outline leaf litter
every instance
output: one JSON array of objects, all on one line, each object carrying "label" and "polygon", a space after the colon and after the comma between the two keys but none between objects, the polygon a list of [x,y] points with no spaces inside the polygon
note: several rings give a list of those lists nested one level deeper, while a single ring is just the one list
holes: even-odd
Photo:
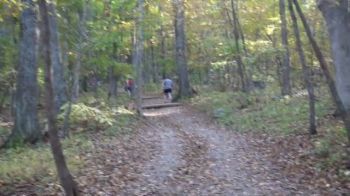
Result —
[{"label": "leaf litter", "polygon": [[[94,147],[80,156],[85,160],[86,166],[76,176],[82,195],[207,195],[337,195],[345,195],[349,193],[349,182],[339,181],[333,174],[317,170],[315,166],[316,161],[309,153],[312,147],[307,137],[299,136],[285,136],[281,137],[250,133],[241,133],[225,129],[215,124],[204,115],[192,110],[188,107],[177,107],[154,110],[149,110],[145,112],[146,119],[139,119],[139,124],[132,133],[115,137],[105,140],[97,134],[92,135]],[[55,182],[44,186],[42,194],[34,189],[44,185],[27,184],[24,188],[20,186],[12,195],[64,195],[60,186]]]}]

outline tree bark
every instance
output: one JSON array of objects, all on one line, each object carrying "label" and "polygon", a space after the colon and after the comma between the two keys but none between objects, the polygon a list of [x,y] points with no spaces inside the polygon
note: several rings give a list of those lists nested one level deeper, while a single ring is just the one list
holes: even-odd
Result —
[{"label": "tree bark", "polygon": [[185,22],[184,0],[173,0],[174,9],[175,13],[175,46],[176,64],[178,69],[179,81],[179,97],[187,97],[191,96],[192,93],[190,87],[188,75],[188,68],[186,54],[186,44],[185,23]]},{"label": "tree bark", "polygon": [[51,32],[50,23],[49,9],[47,5],[45,0],[40,0],[39,4],[41,17],[43,21],[42,39],[43,43],[44,52],[45,72],[46,103],[47,114],[49,131],[49,140],[51,145],[51,149],[53,154],[60,181],[64,189],[67,196],[74,196],[78,195],[78,191],[77,186],[72,177],[66,164],[65,157],[64,157],[60,141],[58,136],[56,124],[56,117],[54,97],[53,80],[51,73],[52,71],[53,59],[52,61],[53,56],[51,53],[51,49],[53,48],[51,44],[51,35],[55,33]]},{"label": "tree bark", "polygon": [[233,23],[233,30],[235,41],[236,54],[235,56],[238,66],[238,71],[240,78],[243,92],[248,92],[249,90],[249,86],[247,83],[246,73],[245,66],[243,62],[241,54],[240,41],[240,35],[238,25],[237,19],[238,20],[235,8],[234,1],[235,0],[231,0],[232,13]]},{"label": "tree bark", "polygon": [[239,15],[238,2],[238,0],[237,1],[236,5],[237,4],[235,7],[237,7],[236,9],[237,11],[235,13],[237,20],[236,20],[239,33],[241,38],[242,46],[244,53],[247,57],[248,53],[248,52],[246,48],[245,36],[241,25],[240,22],[239,17],[240,19]]},{"label": "tree bark", "polygon": [[[112,99],[113,104],[115,100],[117,95],[117,77],[115,72],[114,67],[112,64],[109,68],[109,77],[108,75],[109,80],[108,97],[108,99],[112,98]],[[118,51],[118,46],[116,42],[114,42],[112,47],[113,47],[112,53],[111,56],[115,61],[118,61],[117,55]]]},{"label": "tree bark", "polygon": [[285,9],[285,0],[279,0],[279,9],[281,24],[281,32],[282,44],[284,51],[282,64],[281,71],[281,77],[282,87],[281,91],[282,95],[289,95],[291,94],[290,77],[290,58],[288,42],[288,36],[287,25]]},{"label": "tree bark", "polygon": [[336,79],[335,84],[338,97],[335,97],[336,101],[342,102],[337,104],[342,113],[343,120],[347,130],[348,136],[348,140],[350,141],[350,77],[349,78],[350,72],[350,38],[349,34],[350,30],[350,14],[348,8],[348,0],[331,1],[321,0],[318,1],[318,5],[326,21],[330,38],[334,62],[336,70]]},{"label": "tree bark", "polygon": [[155,84],[159,82],[158,69],[158,64],[156,63],[155,54],[154,44],[151,41],[150,46],[151,59],[152,71],[152,80],[154,84],[155,82]]},{"label": "tree bark", "polygon": [[136,21],[134,33],[134,45],[133,60],[133,64],[135,68],[136,72],[136,84],[135,88],[136,98],[135,96],[136,101],[137,113],[142,116],[142,71],[143,67],[144,49],[143,43],[144,41],[143,27],[144,11],[144,0],[139,0],[137,1],[136,14]]},{"label": "tree bark", "polygon": [[49,27],[51,32],[50,41],[51,53],[50,53],[52,61],[52,79],[53,88],[55,92],[55,113],[59,112],[60,107],[67,102],[67,88],[64,75],[64,68],[62,63],[61,50],[59,40],[58,28],[57,25],[55,5],[50,1],[51,2],[47,4],[48,13]]},{"label": "tree bark", "polygon": [[[326,77],[326,81],[334,102],[336,105],[337,109],[341,114],[342,119],[348,135],[348,139],[350,142],[350,118],[349,111],[346,111],[346,110],[343,104],[337,91],[336,84],[328,68],[328,65],[323,55],[321,50],[312,34],[311,30],[301,9],[297,0],[293,0],[293,2],[300,18],[302,22],[307,35],[312,47],[319,62],[324,75]],[[322,3],[322,1],[319,2]]]},{"label": "tree bark", "polygon": [[38,37],[36,32],[37,30],[37,18],[35,4],[33,0],[23,0],[24,8],[21,15],[21,29],[19,63],[17,73],[17,81],[15,97],[15,123],[12,132],[5,145],[8,147],[15,145],[18,143],[34,143],[40,139],[41,135],[38,124],[38,112],[37,108],[38,100],[37,67]]},{"label": "tree bark", "polygon": [[108,100],[112,99],[112,101],[113,103],[116,98],[117,94],[117,78],[115,73],[114,70],[113,66],[110,66],[109,69],[109,79],[108,96]]},{"label": "tree bark", "polygon": [[[163,22],[161,19],[160,24],[159,34],[160,40],[160,48],[159,55],[160,61],[163,67],[164,65],[165,67],[166,52],[166,40],[164,28]],[[162,4],[160,3],[158,3],[158,8],[160,13],[162,14],[163,10]],[[161,70],[161,73],[159,72],[162,76],[164,78],[166,75],[164,66]],[[160,65],[159,68],[161,68]]]},{"label": "tree bark", "polygon": [[78,100],[80,92],[80,74],[81,64],[83,56],[83,52],[84,44],[87,38],[87,34],[85,26],[86,18],[87,18],[86,14],[87,10],[85,3],[84,3],[81,11],[78,15],[79,20],[78,24],[78,28],[79,36],[77,46],[77,55],[76,62],[73,68],[73,78],[72,93],[73,91],[72,98],[72,102],[76,103]]},{"label": "tree bark", "polygon": [[300,37],[300,33],[298,25],[293,6],[292,0],[288,0],[288,6],[293,25],[294,34],[295,36],[296,42],[295,42],[301,65],[302,65],[304,82],[305,82],[308,94],[309,100],[309,133],[312,135],[317,134],[316,125],[315,101],[314,88],[310,78],[311,74],[310,73],[310,68],[307,66],[306,61],[305,55],[302,46],[302,42]]}]

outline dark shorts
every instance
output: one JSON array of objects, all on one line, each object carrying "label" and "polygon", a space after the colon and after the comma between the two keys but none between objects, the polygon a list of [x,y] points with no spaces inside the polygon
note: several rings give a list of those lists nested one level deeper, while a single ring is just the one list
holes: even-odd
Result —
[{"label": "dark shorts", "polygon": [[172,89],[164,89],[163,91],[165,94],[168,93],[172,93]]}]

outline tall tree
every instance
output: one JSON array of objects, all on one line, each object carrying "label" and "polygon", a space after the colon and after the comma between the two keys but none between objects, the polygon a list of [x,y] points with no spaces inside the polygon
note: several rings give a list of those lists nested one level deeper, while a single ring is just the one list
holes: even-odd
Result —
[{"label": "tall tree", "polygon": [[59,39],[57,21],[56,17],[57,17],[56,11],[54,3],[50,1],[47,6],[49,14],[48,16],[50,31],[51,31],[50,42],[51,53],[50,53],[52,61],[52,70],[53,88],[55,92],[55,96],[54,100],[55,106],[55,111],[58,112],[60,108],[63,104],[67,102],[67,93],[66,84],[64,76],[64,69],[62,61],[60,43],[59,44]]},{"label": "tall tree", "polygon": [[26,142],[33,143],[40,139],[41,135],[38,124],[38,110],[37,112],[38,96],[37,71],[37,54],[38,50],[37,19],[36,7],[33,0],[22,0],[22,3],[25,5],[21,15],[21,29],[19,63],[17,71],[17,81],[15,97],[15,123],[11,134],[6,144],[7,146],[11,146],[19,142]]},{"label": "tall tree", "polygon": [[[329,67],[321,49],[315,39],[310,27],[302,10],[297,0],[293,0],[293,2],[300,18],[302,22],[308,38],[314,51],[324,75],[331,94],[333,100],[337,107],[337,110],[342,113],[345,110],[343,105],[336,89],[336,85],[334,80],[329,69]],[[346,126],[350,131],[350,122],[347,122],[346,118],[344,118],[344,122]]]},{"label": "tall tree", "polygon": [[144,9],[144,0],[139,0],[137,1],[136,14],[136,18],[134,34],[134,40],[133,63],[134,66],[136,71],[136,103],[137,111],[139,115],[142,115],[142,74],[144,55],[144,35],[143,31]]},{"label": "tall tree", "polygon": [[72,101],[76,103],[79,97],[80,87],[80,74],[82,61],[83,55],[84,44],[87,38],[87,33],[85,23],[86,23],[87,15],[87,6],[85,2],[82,5],[82,9],[79,11],[78,16],[78,31],[79,33],[77,47],[77,55],[76,62],[74,65],[73,70],[73,74],[72,95]]},{"label": "tall tree", "polygon": [[46,100],[46,105],[48,122],[49,134],[49,140],[51,145],[51,149],[53,154],[60,181],[64,189],[67,196],[74,196],[78,195],[78,191],[77,186],[66,164],[58,134],[56,123],[56,114],[54,102],[55,96],[54,97],[55,92],[53,87],[53,83],[52,72],[54,62],[54,57],[51,53],[55,51],[50,51],[56,47],[52,47],[51,36],[55,34],[52,30],[50,23],[51,22],[49,14],[50,6],[47,5],[46,0],[40,0],[39,4],[40,10],[40,14],[43,22],[42,33],[42,38],[44,55],[45,71],[45,78]]},{"label": "tall tree", "polygon": [[186,44],[185,23],[185,19],[184,0],[173,0],[173,4],[175,13],[175,24],[174,22],[175,28],[175,58],[178,69],[179,81],[179,96],[182,97],[186,97],[191,96],[192,93],[190,87],[188,75],[188,69],[186,53]]},{"label": "tall tree", "polygon": [[[159,57],[161,62],[164,63],[166,58],[166,40],[164,26],[162,19],[161,17],[159,33],[160,45],[160,49],[159,53],[160,53]],[[163,7],[161,3],[159,1],[158,6],[159,11],[161,14],[162,16],[163,11]],[[165,76],[165,68],[163,68],[161,73],[164,78]]]},{"label": "tall tree", "polygon": [[300,33],[296,16],[294,10],[292,0],[288,0],[288,6],[293,25],[293,28],[296,41],[295,42],[301,65],[302,65],[304,82],[305,82],[308,94],[309,100],[309,133],[313,135],[313,134],[317,134],[316,125],[315,103],[315,101],[314,88],[311,79],[310,69],[307,65],[304,51],[302,47],[302,42],[300,37]]},{"label": "tall tree", "polygon": [[281,92],[282,90],[282,95],[287,95],[291,94],[290,77],[290,56],[288,42],[288,37],[287,24],[286,17],[285,4],[285,0],[279,0],[279,10],[281,25],[281,33],[282,45],[284,50],[283,57],[281,72],[282,78],[281,76],[282,87]]},{"label": "tall tree", "polygon": [[318,5],[326,21],[331,42],[333,57],[336,70],[336,88],[340,99],[342,103],[343,113],[343,119],[347,127],[348,138],[350,142],[350,124],[348,123],[350,118],[350,79],[349,75],[350,71],[350,37],[348,32],[350,32],[350,22],[349,1],[345,0],[333,1],[325,0],[318,1]]}]

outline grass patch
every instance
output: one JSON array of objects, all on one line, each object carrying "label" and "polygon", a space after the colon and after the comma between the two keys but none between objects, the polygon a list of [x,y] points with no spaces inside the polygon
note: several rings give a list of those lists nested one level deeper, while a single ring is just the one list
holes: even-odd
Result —
[{"label": "grass patch", "polygon": [[105,130],[104,133],[105,135],[109,137],[112,136],[117,136],[122,134],[126,134],[132,132],[133,130],[131,127],[132,123],[135,121],[134,117],[134,113],[130,112],[130,111],[125,109],[121,107],[118,107],[116,111],[116,119],[112,126]]},{"label": "grass patch", "polygon": [[[55,180],[57,178],[55,165],[49,145],[45,144],[41,144],[34,147],[24,147],[8,149],[1,151],[0,164],[0,184],[25,183],[38,181],[41,182],[45,182]],[[84,137],[80,135],[75,135],[70,139],[64,140],[62,144],[63,146],[65,156],[69,167],[72,172],[75,173],[79,170],[79,168],[84,166],[84,162],[81,156],[80,156],[82,152],[92,148],[92,142],[88,140]]]},{"label": "grass patch", "polygon": [[[208,92],[208,93],[192,99],[192,104],[197,108],[207,113],[217,120],[219,123],[232,128],[238,131],[252,131],[265,132],[277,134],[288,134],[307,129],[308,119],[308,103],[307,96],[285,97],[275,97],[268,93],[257,92],[249,94],[245,94],[240,92]],[[329,97],[323,96],[323,99],[318,100],[316,103],[316,112],[318,117],[321,118],[328,114],[332,105]]]}]

